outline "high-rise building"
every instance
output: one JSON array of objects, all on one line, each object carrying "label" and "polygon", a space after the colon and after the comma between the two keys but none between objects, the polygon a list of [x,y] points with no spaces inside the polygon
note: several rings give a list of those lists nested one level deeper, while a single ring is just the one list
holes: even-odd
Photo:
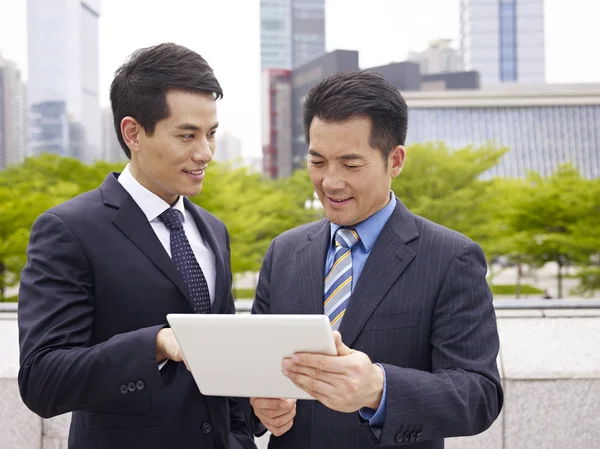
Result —
[{"label": "high-rise building", "polygon": [[118,140],[114,124],[112,111],[110,107],[102,109],[102,144],[101,159],[102,159],[108,162],[126,162],[128,159]]},{"label": "high-rise building", "polygon": [[461,55],[464,69],[479,71],[482,85],[507,82],[545,82],[544,8],[544,0],[460,0],[460,25]]},{"label": "high-rise building", "polygon": [[450,72],[459,72],[462,68],[462,63],[459,52],[451,46],[451,39],[438,39],[430,42],[428,48],[421,52],[409,52],[408,61],[419,63],[420,69],[420,74],[425,75],[436,74]]},{"label": "high-rise building", "polygon": [[49,152],[78,158],[85,162],[91,162],[102,157],[102,138],[101,113],[99,103],[99,71],[98,22],[102,0],[53,0],[50,8],[46,0],[28,0],[28,61],[29,69],[28,92],[29,122],[30,133],[28,153],[32,155]]},{"label": "high-rise building", "polygon": [[301,65],[325,53],[325,0],[261,0],[260,4],[261,26],[261,69],[290,69]]},{"label": "high-rise building", "polygon": [[24,86],[21,80],[21,72],[13,62],[3,59],[0,54],[0,170],[10,165],[23,162],[25,154],[25,141],[26,143],[24,113],[25,103]]},{"label": "high-rise building", "polygon": [[291,175],[292,171],[292,116],[291,93],[291,70],[266,69],[262,73],[262,143],[263,155],[262,159],[263,167],[262,171],[265,176],[273,179]]}]

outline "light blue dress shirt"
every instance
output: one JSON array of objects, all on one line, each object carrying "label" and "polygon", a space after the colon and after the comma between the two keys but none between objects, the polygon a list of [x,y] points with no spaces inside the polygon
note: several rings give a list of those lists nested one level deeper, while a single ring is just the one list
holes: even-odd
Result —
[{"label": "light blue dress shirt", "polygon": [[[351,251],[352,257],[352,289],[353,291],[368,257],[384,226],[394,211],[397,202],[394,194],[390,191],[390,200],[386,206],[362,222],[352,228],[358,233],[360,240],[353,247]],[[385,408],[387,388],[387,381],[384,369],[384,385],[381,402],[378,409],[363,408],[359,412],[363,419],[368,420],[370,426],[377,428],[382,426],[385,418]],[[333,265],[335,254],[334,237],[336,232],[341,226],[332,223],[330,224],[331,238],[331,243],[328,250],[325,268],[325,277]]]}]

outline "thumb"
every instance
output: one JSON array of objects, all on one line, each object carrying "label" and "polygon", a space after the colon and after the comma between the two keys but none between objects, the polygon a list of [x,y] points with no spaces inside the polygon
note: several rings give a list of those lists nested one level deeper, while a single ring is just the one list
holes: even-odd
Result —
[{"label": "thumb", "polygon": [[334,331],[333,333],[334,341],[335,343],[338,356],[342,356],[347,355],[353,352],[350,348],[349,348],[342,342],[342,338],[340,333],[338,331]]}]

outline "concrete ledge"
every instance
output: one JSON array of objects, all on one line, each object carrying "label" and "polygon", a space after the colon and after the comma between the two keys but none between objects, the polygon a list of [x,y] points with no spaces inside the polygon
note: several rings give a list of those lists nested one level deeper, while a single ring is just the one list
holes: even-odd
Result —
[{"label": "concrete ledge", "polygon": [[[600,428],[597,424],[600,409],[600,356],[600,316],[589,316],[585,309],[570,307],[538,310],[497,309],[498,323],[501,345],[498,361],[505,391],[505,403],[500,418],[485,432],[473,437],[448,439],[445,446],[450,449],[524,449],[537,448],[552,449],[597,447],[600,440]],[[16,380],[18,372],[18,331],[15,313],[0,313],[0,412],[0,449],[66,449],[70,414],[43,421],[27,409],[20,399]],[[259,448],[266,448],[266,437],[257,441]]]}]

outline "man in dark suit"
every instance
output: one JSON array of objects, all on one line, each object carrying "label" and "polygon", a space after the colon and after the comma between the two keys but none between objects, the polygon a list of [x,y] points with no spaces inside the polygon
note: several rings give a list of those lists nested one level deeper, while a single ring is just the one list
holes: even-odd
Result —
[{"label": "man in dark suit", "polygon": [[115,126],[119,140],[130,162],[121,174],[111,173],[97,190],[85,193],[40,215],[33,226],[19,293],[20,369],[18,380],[22,399],[31,410],[45,418],[73,411],[68,448],[212,448],[255,448],[249,424],[235,401],[220,397],[203,397],[182,360],[182,354],[166,321],[167,313],[235,313],[231,287],[228,231],[221,221],[186,198],[201,193],[204,172],[215,151],[216,101],[223,94],[210,66],[199,54],[173,43],[137,50],[117,72],[110,91]]},{"label": "man in dark suit", "polygon": [[480,247],[468,238],[411,213],[390,191],[392,178],[399,175],[404,164],[408,109],[400,93],[380,76],[366,71],[334,75],[313,87],[304,103],[304,126],[309,149],[308,172],[328,218],[284,233],[271,242],[261,270],[252,312],[262,314],[328,314],[334,333],[338,356],[299,354],[282,362],[283,373],[319,401],[251,398],[255,414],[272,433],[269,448],[304,449],[346,449],[413,444],[415,448],[442,448],[446,437],[472,435],[486,430],[497,417],[502,407],[503,395],[496,363],[499,345],[491,293],[486,282],[486,260]]}]

